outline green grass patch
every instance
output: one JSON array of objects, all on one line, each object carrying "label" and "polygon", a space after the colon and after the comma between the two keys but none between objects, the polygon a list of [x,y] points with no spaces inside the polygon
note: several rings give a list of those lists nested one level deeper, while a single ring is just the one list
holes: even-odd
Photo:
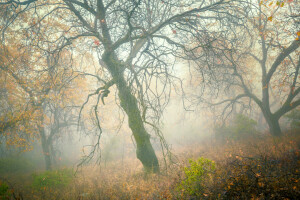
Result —
[{"label": "green grass patch", "polygon": [[38,174],[33,174],[33,181],[32,185],[35,190],[40,190],[53,189],[64,188],[69,185],[74,178],[74,171],[70,169],[63,169],[61,170],[45,171],[45,172]]}]

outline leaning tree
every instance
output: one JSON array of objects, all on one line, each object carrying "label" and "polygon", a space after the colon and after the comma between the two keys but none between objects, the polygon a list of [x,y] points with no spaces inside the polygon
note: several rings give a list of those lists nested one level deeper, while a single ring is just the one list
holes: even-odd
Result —
[{"label": "leaning tree", "polygon": [[300,105],[299,92],[300,94],[299,75],[300,62],[299,55],[300,38],[299,25],[299,19],[296,17],[299,12],[299,8],[296,1],[249,1],[235,2],[228,12],[232,14],[231,18],[229,17],[213,22],[219,26],[219,30],[212,26],[207,26],[207,32],[203,33],[197,41],[203,44],[203,40],[210,41],[208,48],[195,49],[189,56],[196,62],[196,68],[203,80],[203,83],[200,88],[201,94],[197,99],[211,107],[221,106],[223,110],[221,113],[223,120],[238,107],[242,109],[251,109],[255,105],[260,109],[269,127],[270,133],[277,136],[282,134],[279,121],[282,116]]},{"label": "leaning tree", "polygon": [[[128,123],[135,141],[137,158],[141,161],[146,171],[159,172],[158,160],[151,144],[149,131],[147,127],[152,128],[158,133],[156,125],[163,109],[168,103],[172,87],[181,83],[173,67],[178,62],[175,58],[185,58],[182,53],[192,51],[193,37],[199,36],[201,32],[206,32],[204,26],[208,20],[222,16],[233,1],[218,0],[204,1],[189,0],[185,1],[171,0],[56,0],[50,1],[9,1],[2,3],[6,9],[13,9],[26,14],[31,24],[23,28],[24,34],[29,35],[35,46],[52,54],[57,54],[64,49],[72,50],[75,55],[84,55],[88,52],[92,59],[97,58],[98,64],[97,69],[92,72],[86,66],[81,74],[93,77],[101,84],[93,93],[89,94],[83,107],[93,98],[95,98],[94,114],[99,131],[99,138],[102,133],[98,113],[98,107],[100,103],[104,103],[111,90],[117,90],[117,102],[125,112],[128,118]],[[205,48],[210,41],[205,41],[199,45]]]}]

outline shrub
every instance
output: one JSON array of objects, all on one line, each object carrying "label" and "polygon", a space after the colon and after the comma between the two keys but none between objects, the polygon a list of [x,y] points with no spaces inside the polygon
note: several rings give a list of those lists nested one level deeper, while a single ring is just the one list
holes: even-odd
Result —
[{"label": "shrub", "polygon": [[235,116],[233,127],[233,134],[237,137],[241,136],[242,135],[248,135],[255,134],[256,132],[256,128],[257,122],[254,120],[244,115],[240,114],[239,114]]},{"label": "shrub", "polygon": [[0,199],[9,199],[10,193],[9,187],[6,183],[2,182],[0,182]]},{"label": "shrub", "polygon": [[34,189],[41,190],[52,189],[63,188],[67,186],[71,182],[74,177],[74,174],[73,170],[68,169],[64,169],[62,170],[46,171],[40,174],[34,174],[33,176],[34,178],[33,183],[32,185]]},{"label": "shrub", "polygon": [[29,161],[23,158],[17,157],[12,157],[10,158],[1,158],[0,161],[0,174],[13,173],[18,173],[18,172],[22,173],[27,172],[31,170],[32,170],[33,166]]},{"label": "shrub", "polygon": [[299,154],[297,150],[293,152],[287,152],[282,156],[272,156],[262,155],[258,158],[244,157],[234,157],[227,160],[227,164],[222,168],[226,170],[216,172],[215,181],[220,183],[214,187],[215,192],[223,195],[221,199],[300,199],[299,184]]},{"label": "shrub", "polygon": [[190,159],[189,161],[190,165],[189,167],[185,167],[184,169],[185,179],[181,181],[181,182],[178,187],[178,188],[182,193],[183,196],[196,197],[202,197],[206,195],[205,193],[205,189],[209,182],[210,182],[212,178],[211,176],[213,172],[214,174],[215,168],[215,163],[209,159],[203,158],[202,157],[195,161],[194,161]]},{"label": "shrub", "polygon": [[285,116],[288,120],[290,123],[290,127],[293,129],[299,129],[300,127],[300,110],[298,109],[299,110],[294,110],[289,113]]},{"label": "shrub", "polygon": [[232,139],[237,140],[253,135],[257,133],[256,127],[257,123],[256,121],[242,114],[237,114],[234,118],[231,124],[230,124],[226,126],[216,126],[214,129],[216,136],[219,139]]}]

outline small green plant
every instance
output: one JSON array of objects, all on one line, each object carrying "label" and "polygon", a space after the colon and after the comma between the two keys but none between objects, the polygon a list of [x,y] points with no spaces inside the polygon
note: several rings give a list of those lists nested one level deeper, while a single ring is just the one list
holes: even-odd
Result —
[{"label": "small green plant", "polygon": [[4,182],[0,182],[0,199],[8,199],[10,195],[10,193],[9,186],[5,183]]},{"label": "small green plant", "polygon": [[215,169],[215,162],[205,158],[203,158],[202,157],[195,161],[191,159],[189,160],[190,166],[184,168],[185,179],[181,181],[181,182],[178,187],[178,188],[182,193],[182,195],[192,197],[202,197],[206,195],[205,193],[205,189],[207,185],[212,179],[212,174],[214,173]]},{"label": "small green plant", "polygon": [[34,174],[33,176],[34,178],[33,183],[32,185],[34,189],[39,190],[54,189],[66,187],[71,182],[74,177],[74,173],[73,170],[67,169],[62,169],[64,170],[60,170],[46,171],[40,174]]}]

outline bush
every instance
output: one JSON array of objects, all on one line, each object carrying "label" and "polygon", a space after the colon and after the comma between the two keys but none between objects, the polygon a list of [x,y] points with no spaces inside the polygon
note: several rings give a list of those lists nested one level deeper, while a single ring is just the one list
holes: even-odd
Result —
[{"label": "bush", "polygon": [[200,157],[197,161],[189,160],[190,166],[184,168],[185,179],[181,181],[180,186],[179,184],[178,188],[182,193],[183,196],[194,197],[202,197],[206,195],[205,190],[212,178],[212,174],[214,173],[215,169],[215,163],[212,161],[208,159]]},{"label": "bush", "polygon": [[54,189],[63,188],[67,186],[71,182],[74,177],[74,173],[73,170],[67,169],[62,169],[64,170],[46,171],[40,174],[34,174],[33,176],[34,178],[33,183],[32,185],[34,189],[39,190]]},{"label": "bush", "polygon": [[0,174],[13,173],[18,173],[18,172],[22,173],[27,172],[31,170],[32,170],[33,166],[29,161],[23,158],[17,157],[12,157],[10,158],[1,158],[0,161]]},{"label": "bush", "polygon": [[215,194],[222,194],[221,199],[300,199],[299,184],[299,152],[297,151],[285,153],[282,157],[262,155],[258,158],[242,157],[235,157],[227,160],[227,164],[222,168],[226,170],[216,172],[215,181],[220,183],[214,187]]},{"label": "bush", "polygon": [[299,129],[300,127],[300,110],[294,110],[292,111],[285,116],[288,120],[290,123],[290,127],[293,129]]},{"label": "bush", "polygon": [[243,135],[248,135],[255,134],[256,132],[256,128],[257,122],[254,120],[244,115],[240,114],[237,114],[234,120],[233,129],[233,134],[237,137]]},{"label": "bush", "polygon": [[230,124],[226,126],[216,126],[214,130],[217,138],[226,139],[232,139],[236,140],[240,139],[253,135],[257,133],[256,127],[257,123],[256,121],[242,114],[237,114],[234,118],[231,124]]},{"label": "bush", "polygon": [[0,199],[9,199],[10,193],[9,187],[6,183],[2,182],[0,182]]}]

